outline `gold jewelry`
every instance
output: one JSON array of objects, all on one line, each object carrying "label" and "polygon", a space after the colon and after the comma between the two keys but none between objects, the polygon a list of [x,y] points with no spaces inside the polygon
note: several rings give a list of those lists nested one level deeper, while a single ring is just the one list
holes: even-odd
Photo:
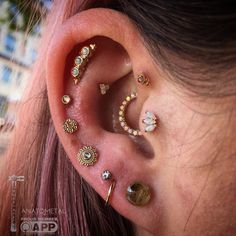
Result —
[{"label": "gold jewelry", "polygon": [[105,201],[106,205],[110,205],[109,204],[111,197],[112,194],[114,190],[116,184],[115,180],[113,180],[109,188],[107,196]]},{"label": "gold jewelry", "polygon": [[145,132],[150,132],[154,131],[157,126],[157,117],[151,112],[147,111],[145,114],[145,119],[142,120],[142,122],[146,125]]},{"label": "gold jewelry", "polygon": [[138,83],[142,84],[143,85],[149,86],[150,85],[150,81],[149,78],[148,78],[143,74],[139,74],[141,75],[138,75],[137,79]]},{"label": "gold jewelry", "polygon": [[68,119],[67,118],[63,124],[63,128],[65,132],[69,133],[73,133],[77,131],[78,129],[78,125],[77,121],[69,118]]},{"label": "gold jewelry", "polygon": [[110,88],[111,87],[107,84],[99,84],[100,92],[102,95],[105,95]]},{"label": "gold jewelry", "polygon": [[74,61],[74,65],[72,69],[71,70],[71,75],[72,75],[74,79],[74,83],[76,84],[80,81],[90,57],[92,56],[94,51],[95,51],[96,47],[96,45],[95,44],[91,44],[88,46],[86,46],[81,49],[80,55],[76,57]]},{"label": "gold jewelry", "polygon": [[136,130],[129,127],[126,121],[125,115],[126,109],[130,102],[136,98],[137,98],[137,94],[135,93],[131,93],[131,95],[127,96],[120,107],[119,114],[119,121],[122,128],[131,135],[137,136],[141,136],[142,134],[140,130]]},{"label": "gold jewelry", "polygon": [[91,146],[84,146],[84,147],[80,149],[78,155],[77,153],[77,157],[79,161],[82,165],[89,166],[94,165],[97,161],[98,153],[97,155],[96,149]]},{"label": "gold jewelry", "polygon": [[128,186],[126,193],[126,197],[129,202],[134,205],[140,206],[145,205],[149,202],[151,198],[151,194],[149,186],[146,185],[141,183],[135,183]]},{"label": "gold jewelry", "polygon": [[70,103],[71,101],[71,99],[69,95],[63,95],[62,98],[62,103],[66,105]]}]

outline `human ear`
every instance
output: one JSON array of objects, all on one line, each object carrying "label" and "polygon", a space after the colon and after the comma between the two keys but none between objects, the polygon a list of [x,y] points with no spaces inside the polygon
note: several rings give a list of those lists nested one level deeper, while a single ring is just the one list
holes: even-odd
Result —
[{"label": "human ear", "polygon": [[[146,111],[150,110],[148,98],[154,91],[157,82],[152,82],[152,87],[147,88],[140,85],[135,79],[139,73],[145,71],[151,78],[154,70],[152,59],[145,47],[137,29],[126,16],[111,10],[99,9],[85,11],[70,18],[55,33],[50,45],[47,57],[47,68],[46,72],[49,103],[52,117],[59,138],[65,150],[73,165],[81,176],[105,199],[109,188],[110,183],[100,178],[102,172],[107,169],[112,173],[113,179],[116,183],[110,202],[113,207],[124,216],[141,226],[150,229],[156,216],[155,212],[158,208],[158,204],[154,199],[156,194],[152,187],[154,179],[154,169],[150,163],[153,158],[152,135],[144,134],[142,138],[138,136],[134,139],[127,133],[118,128],[119,108],[124,98],[132,92],[138,92],[138,97],[130,106],[126,116],[130,125],[143,131],[142,122]],[[126,197],[126,191],[129,186],[137,181],[149,187],[150,201],[142,207],[131,204]],[[82,48],[96,43],[96,48],[86,65],[84,73],[76,85],[70,69],[74,67],[74,60]],[[97,157],[92,166],[83,166],[78,160],[78,152],[85,146],[96,148]],[[72,133],[65,132],[62,126],[68,117],[79,123]],[[101,95],[98,84],[108,84],[111,88],[106,95]],[[63,104],[61,99],[64,94],[68,94],[72,101],[68,104]],[[146,146],[139,142],[139,138],[145,140]]]}]

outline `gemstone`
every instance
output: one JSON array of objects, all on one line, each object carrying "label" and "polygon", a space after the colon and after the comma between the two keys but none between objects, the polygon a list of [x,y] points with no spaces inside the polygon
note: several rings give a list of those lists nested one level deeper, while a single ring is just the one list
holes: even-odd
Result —
[{"label": "gemstone", "polygon": [[126,197],[129,202],[134,205],[140,206],[145,205],[149,202],[151,198],[151,194],[150,189],[147,185],[140,183],[137,182],[129,186],[128,187],[126,193]]},{"label": "gemstone", "polygon": [[84,146],[84,147],[80,149],[78,154],[77,155],[77,159],[78,157],[79,161],[82,165],[89,166],[93,165],[95,164],[97,160],[97,156],[98,156],[95,148],[94,148],[90,146]]},{"label": "gemstone", "polygon": [[151,132],[155,130],[156,126],[155,124],[153,125],[149,125],[145,128],[145,132]]},{"label": "gemstone", "polygon": [[64,131],[68,133],[72,133],[76,132],[78,128],[78,124],[77,121],[76,121],[72,119],[68,118],[69,119],[66,119],[63,125],[63,127]]},{"label": "gemstone", "polygon": [[81,54],[82,58],[84,58],[88,57],[88,56],[90,52],[90,48],[88,47],[83,47],[81,50]]},{"label": "gemstone", "polygon": [[148,125],[152,125],[156,123],[156,120],[155,120],[151,118],[146,118],[143,120],[143,124],[144,123]]},{"label": "gemstone", "polygon": [[133,135],[137,136],[138,135],[138,131],[133,131]]},{"label": "gemstone", "polygon": [[129,97],[128,95],[126,98],[126,101],[130,101],[131,99],[130,95]]},{"label": "gemstone", "polygon": [[125,109],[124,105],[121,105],[120,108],[120,110],[124,111],[124,107]]},{"label": "gemstone", "polygon": [[81,56],[77,56],[75,59],[75,64],[79,66],[83,63],[83,58]]},{"label": "gemstone", "polygon": [[146,117],[152,119],[156,119],[156,116],[151,112],[147,111],[146,113]]},{"label": "gemstone", "polygon": [[122,116],[124,115],[124,112],[123,111],[119,111],[119,115]]},{"label": "gemstone", "polygon": [[65,105],[70,103],[71,99],[69,95],[63,95],[62,99],[62,103],[65,104]]},{"label": "gemstone", "polygon": [[104,180],[108,180],[112,178],[112,175],[110,171],[108,170],[106,170],[102,172],[102,179]]},{"label": "gemstone", "polygon": [[73,77],[77,77],[79,74],[79,69],[77,67],[73,67],[71,71],[71,73]]}]

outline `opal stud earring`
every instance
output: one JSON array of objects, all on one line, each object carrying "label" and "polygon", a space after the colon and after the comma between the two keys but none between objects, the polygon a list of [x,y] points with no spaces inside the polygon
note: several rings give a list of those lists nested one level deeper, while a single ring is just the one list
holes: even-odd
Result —
[{"label": "opal stud earring", "polygon": [[63,124],[63,127],[64,131],[71,134],[72,133],[76,132],[78,128],[78,124],[77,121],[69,118],[68,119],[67,118]]},{"label": "opal stud earring", "polygon": [[127,96],[123,102],[122,103],[120,107],[119,114],[119,121],[122,128],[131,135],[138,136],[142,135],[141,131],[133,129],[127,124],[125,116],[127,106],[128,106],[130,102],[137,98],[137,94],[135,93],[131,93],[131,95]]},{"label": "opal stud earring", "polygon": [[74,65],[72,69],[71,70],[71,75],[72,75],[74,79],[74,83],[77,84],[81,79],[86,67],[90,57],[92,56],[94,51],[95,51],[96,47],[96,45],[95,44],[91,44],[88,46],[86,46],[81,49],[80,54],[80,55],[76,57],[74,61]]},{"label": "opal stud earring", "polygon": [[148,78],[143,74],[139,74],[141,75],[138,75],[137,79],[138,83],[142,84],[143,85],[149,86],[150,85],[150,81],[149,78]]},{"label": "opal stud earring", "polygon": [[62,103],[66,105],[70,103],[71,101],[71,99],[69,95],[63,95],[62,98]]},{"label": "opal stud earring", "polygon": [[145,118],[141,121],[145,124],[146,128],[145,126],[145,132],[150,132],[154,131],[157,126],[157,117],[151,112],[147,111],[145,114]]},{"label": "opal stud earring", "polygon": [[78,161],[79,159],[80,164],[87,166],[91,166],[95,164],[97,161],[98,154],[97,153],[95,148],[91,146],[84,146],[84,147],[80,149],[78,154],[77,155]]},{"label": "opal stud earring", "polygon": [[126,197],[129,202],[134,205],[140,206],[145,205],[149,202],[151,198],[151,194],[150,189],[147,185],[140,183],[135,183],[128,186],[126,193]]},{"label": "opal stud earring", "polygon": [[101,178],[102,176],[102,180],[106,181],[112,179],[112,175],[110,171],[108,170],[104,170],[102,173]]},{"label": "opal stud earring", "polygon": [[116,184],[115,180],[113,180],[109,188],[107,196],[105,201],[107,206],[108,204],[109,206],[109,204],[111,197],[112,194],[114,190]]}]

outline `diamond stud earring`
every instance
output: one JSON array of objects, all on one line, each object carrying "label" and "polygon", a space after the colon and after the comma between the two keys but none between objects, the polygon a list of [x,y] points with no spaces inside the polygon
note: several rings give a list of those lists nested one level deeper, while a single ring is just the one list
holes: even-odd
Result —
[{"label": "diamond stud earring", "polygon": [[80,54],[80,55],[76,57],[74,61],[74,65],[72,69],[71,70],[71,75],[72,75],[74,79],[74,83],[76,84],[80,81],[90,57],[92,56],[94,51],[95,51],[96,47],[96,45],[95,44],[91,44],[88,46],[86,46],[81,49]]},{"label": "diamond stud earring", "polygon": [[127,96],[123,102],[122,103],[120,107],[119,114],[119,121],[122,128],[131,135],[138,136],[142,135],[141,131],[139,130],[132,129],[131,126],[130,128],[126,121],[125,115],[127,106],[128,106],[130,102],[134,100],[136,97],[137,99],[137,94],[135,93],[131,93],[131,95]]},{"label": "diamond stud earring", "polygon": [[112,175],[110,171],[108,170],[104,170],[102,173],[101,178],[102,176],[102,180],[106,181],[112,179]]},{"label": "diamond stud earring", "polygon": [[145,118],[141,121],[145,124],[146,128],[145,126],[145,132],[150,132],[154,131],[157,126],[157,117],[151,112],[147,111],[145,114]]},{"label": "diamond stud earring", "polygon": [[91,166],[95,164],[97,162],[97,158],[98,156],[97,152],[95,148],[90,146],[84,146],[84,147],[80,149],[78,154],[77,155],[78,161],[79,159],[80,164],[87,166]]}]

